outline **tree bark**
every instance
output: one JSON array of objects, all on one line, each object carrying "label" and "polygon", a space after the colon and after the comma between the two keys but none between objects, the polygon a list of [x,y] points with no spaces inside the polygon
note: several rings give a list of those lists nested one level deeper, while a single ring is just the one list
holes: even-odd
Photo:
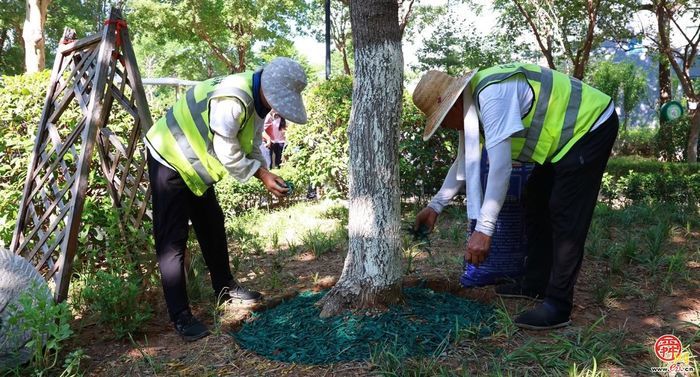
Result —
[{"label": "tree bark", "polygon": [[[696,108],[695,110],[691,110],[691,113],[689,114],[691,121],[689,134],[687,148],[687,157],[688,163],[693,164],[697,163],[698,153],[698,144],[700,133],[700,109]],[[700,102],[700,98],[690,99],[696,102]]]},{"label": "tree bark", "polygon": [[341,53],[344,72],[347,76],[352,74],[348,60],[347,51],[348,41],[351,35],[349,31],[351,28],[349,24],[348,5],[338,4],[332,11],[331,30],[332,38],[337,50]]},{"label": "tree bark", "polygon": [[0,63],[2,63],[3,53],[3,48],[7,39],[8,29],[0,29]]},{"label": "tree bark", "polygon": [[46,21],[47,9],[51,0],[26,0],[26,11],[22,34],[24,42],[25,52],[25,70],[28,74],[40,71],[45,68],[45,49],[44,26]]},{"label": "tree bark", "polygon": [[586,38],[582,46],[577,52],[576,56],[573,60],[574,66],[574,71],[573,76],[579,80],[583,80],[593,44],[594,34],[597,23],[598,12],[600,7],[600,1],[593,1],[589,0],[587,3],[588,25],[586,34]]},{"label": "tree bark", "polygon": [[[658,40],[659,50],[678,78],[683,90],[683,95],[691,101],[697,101],[700,97],[697,92],[690,77],[690,69],[697,54],[698,46],[700,43],[700,26],[697,26],[697,31],[690,36],[681,28],[675,17],[682,17],[684,12],[677,7],[669,7],[666,0],[662,0],[657,3],[656,7],[658,26]],[[687,161],[690,163],[697,163],[697,151],[698,133],[700,133],[700,117],[697,109],[691,115],[691,123],[687,146]],[[672,48],[670,39],[671,21],[675,25],[677,30],[683,37],[687,44],[682,55]],[[660,129],[661,134],[659,140],[668,139],[672,138],[672,132],[669,126]],[[674,155],[670,154],[669,159]]]},{"label": "tree bark", "polygon": [[353,89],[353,103],[348,131],[349,143],[349,248],[342,274],[337,284],[318,304],[322,306],[321,317],[328,317],[352,308],[380,307],[402,301],[401,282],[402,275],[400,251],[401,240],[398,159],[398,130],[401,118],[403,66],[397,2],[390,0],[352,0],[351,5],[351,23],[354,37],[355,57],[355,77]]},{"label": "tree bark", "polygon": [[[668,34],[670,31],[670,23],[665,11],[665,0],[661,0],[654,4],[643,5],[642,9],[650,11],[654,13],[657,21],[657,41],[659,52],[658,74],[659,92],[658,107],[671,100],[671,70],[664,51],[664,41],[668,40]],[[661,158],[665,160],[671,161],[675,153],[672,138],[672,126],[665,120],[659,117],[659,128],[657,138],[658,151]]]}]

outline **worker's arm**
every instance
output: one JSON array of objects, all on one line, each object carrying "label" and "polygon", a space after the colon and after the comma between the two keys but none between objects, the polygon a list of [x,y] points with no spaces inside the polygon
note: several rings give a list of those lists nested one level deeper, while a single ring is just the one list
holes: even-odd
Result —
[{"label": "worker's arm", "polygon": [[475,230],[488,236],[492,236],[495,230],[496,222],[506,196],[512,169],[511,152],[511,140],[507,139],[487,150],[489,158],[489,170],[487,184],[483,200]]},{"label": "worker's arm", "polygon": [[484,261],[488,255],[491,244],[491,238],[494,233],[497,219],[506,197],[512,168],[511,155],[511,143],[509,138],[488,149],[489,163],[489,169],[487,185],[482,205],[475,229],[470,236],[467,247],[466,258],[468,262],[477,265]]},{"label": "worker's arm", "polygon": [[245,110],[240,101],[232,97],[212,99],[209,112],[210,120],[210,127],[214,133],[213,142],[213,148],[217,158],[232,176],[241,182],[247,182],[253,175],[262,181],[268,191],[279,197],[285,195],[288,190],[285,186],[284,181],[274,174],[267,171],[259,158],[263,158],[257,146],[261,143],[260,135],[253,139],[259,143],[253,149],[250,159],[243,151],[237,136],[241,126],[239,121],[243,119]]},{"label": "worker's arm", "polygon": [[485,136],[485,145],[489,158],[489,170],[487,186],[484,194],[484,198],[475,229],[471,235],[467,246],[466,255],[467,261],[477,265],[484,261],[488,255],[497,219],[504,202],[509,184],[512,167],[510,137],[515,133],[524,129],[521,118],[530,106],[532,99],[531,90],[524,78],[516,76],[505,81],[488,86],[479,94],[480,114]]},{"label": "worker's arm", "polygon": [[[432,199],[430,203],[417,214],[414,226],[414,230],[420,230],[422,225],[428,231],[432,231],[437,220],[438,215],[442,212],[443,208],[464,188],[464,180],[458,179],[457,175],[460,159],[464,159],[463,153],[458,153],[458,155],[448,172],[439,191]],[[462,135],[459,136],[461,141]]]}]

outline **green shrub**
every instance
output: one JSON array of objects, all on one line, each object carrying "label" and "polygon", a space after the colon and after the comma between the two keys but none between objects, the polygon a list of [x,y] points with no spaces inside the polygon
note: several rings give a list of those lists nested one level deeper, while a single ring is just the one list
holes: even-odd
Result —
[{"label": "green shrub", "polygon": [[286,135],[287,139],[288,163],[303,171],[309,178],[311,183],[317,186],[324,186],[327,194],[345,196],[348,189],[347,169],[348,159],[348,145],[347,128],[350,115],[352,95],[352,77],[342,75],[320,83],[308,90],[305,100],[309,121],[306,125],[295,125],[290,127]]},{"label": "green shrub", "polygon": [[127,338],[128,334],[139,330],[151,317],[151,308],[146,296],[147,288],[158,280],[154,247],[150,231],[152,223],[147,220],[138,230],[129,225],[125,225],[125,229],[121,231],[118,211],[113,210],[110,197],[105,195],[94,195],[87,197],[83,214],[83,224],[79,237],[79,248],[73,269],[76,273],[77,279],[73,279],[71,297],[77,309],[87,315],[96,317],[99,323],[111,329],[116,338]]},{"label": "green shrub", "polygon": [[665,123],[662,127],[665,127],[664,132],[657,132],[656,139],[656,149],[660,158],[666,161],[674,162],[685,161],[687,157],[687,146],[691,120],[689,116],[686,114],[678,120]]},{"label": "green shrub", "polygon": [[125,265],[121,268],[110,272],[101,270],[81,276],[83,287],[81,294],[81,301],[88,313],[96,316],[99,323],[109,327],[116,338],[126,338],[130,334],[140,329],[152,317],[152,311],[148,302],[143,299],[144,288],[142,279],[135,273],[131,267]]},{"label": "green shrub", "polygon": [[458,134],[451,130],[439,129],[428,142],[423,141],[423,134],[425,122],[425,118],[412,102],[410,96],[406,95],[404,99],[399,151],[400,161],[400,174],[402,197],[431,197],[439,190],[445,177],[457,154],[458,144]]},{"label": "green shrub", "polygon": [[652,203],[671,203],[680,205],[685,207],[696,208],[700,199],[700,167],[681,163],[664,163],[653,160],[628,157],[611,159],[601,185],[601,194],[607,201],[622,200],[633,203],[643,202]]},{"label": "green shrub", "polygon": [[[231,176],[227,176],[225,179],[215,185],[216,194],[221,205],[225,210],[239,213],[248,209],[260,206],[264,202],[269,204],[273,202],[273,197],[258,179],[252,177],[247,183],[241,183]],[[286,204],[306,197],[306,187],[312,182],[307,171],[295,167],[294,165],[287,163],[280,168],[271,171],[293,185],[291,194],[284,198],[282,203]]]},{"label": "green shrub", "polygon": [[614,146],[612,154],[615,156],[632,156],[655,157],[657,154],[657,129],[645,127],[646,128],[637,128],[620,132]]},{"label": "green shrub", "polygon": [[638,173],[652,173],[678,175],[690,175],[700,173],[700,164],[673,163],[667,162],[662,162],[652,158],[647,158],[636,156],[626,156],[610,158],[606,170],[609,174],[615,177],[619,177],[627,174],[631,171]]},{"label": "green shrub", "polygon": [[[18,208],[27,171],[27,167],[35,138],[36,130],[45,99],[50,74],[48,70],[39,73],[13,76],[2,76],[0,80],[0,142],[0,241],[9,245],[15,224]],[[67,121],[75,121],[76,117],[75,109],[69,108],[66,112],[63,119]]]},{"label": "green shrub", "polygon": [[[30,374],[39,376],[44,374],[56,367],[64,342],[74,334],[69,325],[71,318],[71,310],[66,302],[56,304],[51,297],[44,294],[42,290],[36,289],[30,289],[19,296],[18,305],[8,308],[11,312],[7,325],[15,329],[20,333],[30,333],[30,339],[26,347],[33,351],[28,364],[13,371],[6,371],[19,375],[26,375]],[[76,354],[79,360],[82,351],[77,350],[66,359],[66,364],[74,368]]]}]

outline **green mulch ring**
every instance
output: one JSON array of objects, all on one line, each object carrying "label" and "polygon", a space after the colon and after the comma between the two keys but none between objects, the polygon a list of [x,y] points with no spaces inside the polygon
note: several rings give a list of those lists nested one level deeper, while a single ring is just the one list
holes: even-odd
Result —
[{"label": "green mulch ring", "polygon": [[344,315],[323,319],[319,317],[320,309],[314,305],[325,293],[306,292],[275,307],[260,313],[255,313],[249,322],[245,323],[239,331],[231,334],[242,347],[272,360],[306,364],[323,364],[350,361],[368,360],[371,353],[386,350],[402,358],[433,354],[455,336],[455,332],[467,328],[476,329],[480,336],[490,335],[493,312],[492,307],[473,301],[423,288],[405,288],[405,304],[394,306],[381,314],[371,315],[359,315],[348,312]]}]

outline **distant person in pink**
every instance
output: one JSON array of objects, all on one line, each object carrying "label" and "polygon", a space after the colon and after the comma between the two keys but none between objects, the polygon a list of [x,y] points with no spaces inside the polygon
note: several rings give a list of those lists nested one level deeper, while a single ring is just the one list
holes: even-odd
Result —
[{"label": "distant person in pink", "polygon": [[262,135],[267,145],[270,152],[270,168],[280,168],[282,161],[282,155],[286,140],[285,134],[286,132],[286,120],[277,113],[272,110],[267,116],[265,120],[264,127],[265,133]]}]

